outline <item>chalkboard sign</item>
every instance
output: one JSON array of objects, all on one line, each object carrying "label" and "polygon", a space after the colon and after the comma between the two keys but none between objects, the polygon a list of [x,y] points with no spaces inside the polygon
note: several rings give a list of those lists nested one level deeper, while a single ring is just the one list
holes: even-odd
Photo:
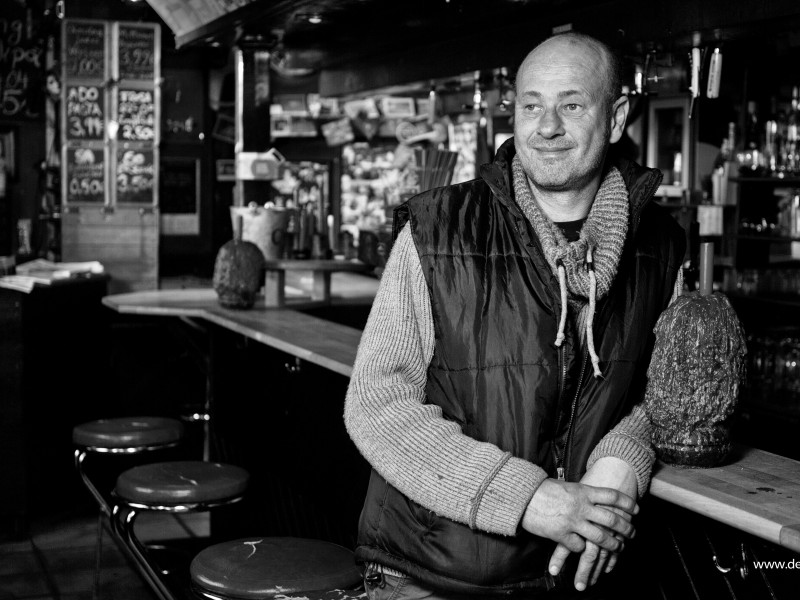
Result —
[{"label": "chalkboard sign", "polygon": [[124,80],[152,80],[155,75],[155,57],[156,53],[155,36],[155,29],[120,24],[118,30],[118,57],[119,79]]},{"label": "chalkboard sign", "polygon": [[101,86],[93,85],[67,85],[65,97],[66,135],[69,140],[83,139],[90,140],[102,140],[104,136],[104,122],[105,114],[104,91]]},{"label": "chalkboard sign", "polygon": [[106,48],[106,31],[105,24],[101,22],[84,22],[67,20],[64,27],[64,63],[65,75],[67,79],[85,78],[92,79],[105,79]]},{"label": "chalkboard sign", "polygon": [[119,126],[118,139],[125,141],[153,141],[155,134],[155,111],[154,92],[149,90],[118,89],[118,118]]},{"label": "chalkboard sign", "polygon": [[78,147],[68,147],[66,151],[66,187],[67,201],[71,203],[103,203],[105,199],[104,189],[105,185],[105,175],[104,152],[102,148]]},{"label": "chalkboard sign", "polygon": [[161,214],[196,214],[198,209],[199,188],[198,184],[199,170],[199,160],[192,158],[173,157],[160,159],[159,195]]},{"label": "chalkboard sign", "polygon": [[35,23],[29,23],[23,6],[4,2],[0,20],[0,118],[15,119],[36,119],[42,114],[44,103],[44,40],[35,34]]},{"label": "chalkboard sign", "polygon": [[154,153],[152,149],[146,148],[118,148],[117,153],[116,181],[117,203],[154,204]]}]

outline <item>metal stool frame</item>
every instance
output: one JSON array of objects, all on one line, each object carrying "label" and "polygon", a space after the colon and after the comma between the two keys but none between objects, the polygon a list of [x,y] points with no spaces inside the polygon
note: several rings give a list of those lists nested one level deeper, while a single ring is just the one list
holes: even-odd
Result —
[{"label": "metal stool frame", "polygon": [[199,512],[222,506],[233,504],[243,499],[243,494],[219,500],[193,503],[167,504],[135,502],[128,501],[117,494],[113,493],[115,500],[111,518],[112,529],[125,546],[142,576],[160,600],[178,600],[148,559],[146,546],[136,536],[134,530],[135,518],[143,511],[159,511],[173,513],[180,513]]},{"label": "metal stool frame", "polygon": [[74,458],[75,466],[85,486],[94,498],[99,507],[95,551],[95,566],[94,581],[92,593],[92,599],[97,600],[99,594],[100,580],[100,567],[102,555],[103,535],[103,518],[111,518],[113,510],[105,498],[99,491],[85,472],[84,463],[89,454],[117,454],[132,455],[176,447],[183,440],[179,439],[174,442],[122,447],[86,446],[78,445],[74,451]]}]

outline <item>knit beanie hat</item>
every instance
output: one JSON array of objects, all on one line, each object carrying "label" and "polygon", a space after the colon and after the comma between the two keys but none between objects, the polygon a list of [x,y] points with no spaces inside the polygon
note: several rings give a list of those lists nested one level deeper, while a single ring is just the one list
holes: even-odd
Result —
[{"label": "knit beanie hat", "polygon": [[558,277],[561,297],[561,315],[556,345],[563,343],[568,301],[577,313],[581,338],[586,332],[586,342],[596,378],[600,377],[599,358],[595,351],[592,324],[597,300],[605,296],[611,287],[618,267],[628,229],[629,209],[628,192],[621,174],[615,167],[611,168],[602,181],[577,241],[568,242],[557,225],[544,213],[534,197],[519,157],[515,156],[512,162],[513,183],[516,202],[532,225],[542,245],[545,257],[553,272]]}]

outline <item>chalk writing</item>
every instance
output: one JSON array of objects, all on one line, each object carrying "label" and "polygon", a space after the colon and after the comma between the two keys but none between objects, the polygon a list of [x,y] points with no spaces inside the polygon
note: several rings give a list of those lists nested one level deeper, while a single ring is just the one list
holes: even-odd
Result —
[{"label": "chalk writing", "polygon": [[99,148],[68,148],[67,153],[67,198],[69,202],[85,202],[102,203],[104,199],[105,170],[103,150]]},{"label": "chalk writing", "polygon": [[92,23],[67,21],[65,25],[65,70],[67,78],[92,78],[103,79],[105,72],[105,23]]},{"label": "chalk writing", "polygon": [[43,102],[42,86],[43,72],[43,41],[33,36],[31,28],[27,27],[23,18],[5,18],[0,18],[0,117],[35,119],[41,114]]},{"label": "chalk writing", "polygon": [[118,39],[119,78],[123,80],[127,79],[142,80],[154,78],[155,56],[155,29],[120,25]]},{"label": "chalk writing", "polygon": [[121,203],[153,203],[154,175],[155,171],[153,162],[154,158],[152,150],[146,149],[135,150],[127,149],[119,149],[117,163],[117,201]]},{"label": "chalk writing", "polygon": [[66,101],[65,106],[67,122],[66,130],[68,139],[92,139],[96,140],[103,139],[104,131],[104,111],[103,90],[97,86],[70,85],[66,89]]},{"label": "chalk writing", "polygon": [[123,140],[154,140],[155,113],[154,94],[149,90],[138,90],[120,89],[118,93],[118,102],[119,138]]}]

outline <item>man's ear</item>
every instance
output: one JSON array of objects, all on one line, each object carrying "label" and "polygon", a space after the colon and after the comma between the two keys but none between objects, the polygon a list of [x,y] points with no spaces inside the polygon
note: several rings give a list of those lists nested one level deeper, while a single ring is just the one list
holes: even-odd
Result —
[{"label": "man's ear", "polygon": [[610,143],[616,143],[621,137],[624,131],[625,125],[630,109],[630,104],[627,95],[621,95],[614,103],[610,118]]}]

